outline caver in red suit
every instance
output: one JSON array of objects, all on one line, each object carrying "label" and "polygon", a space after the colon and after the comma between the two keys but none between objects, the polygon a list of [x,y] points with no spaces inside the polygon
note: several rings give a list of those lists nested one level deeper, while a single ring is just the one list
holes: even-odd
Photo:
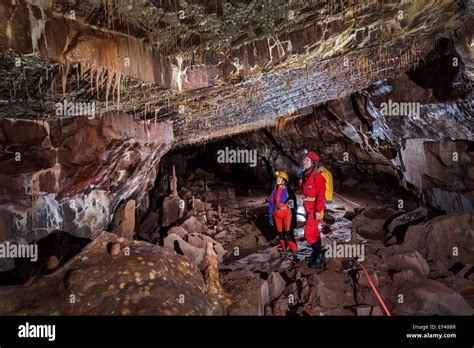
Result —
[{"label": "caver in red suit", "polygon": [[306,240],[311,246],[313,250],[313,257],[308,265],[319,266],[314,268],[319,268],[324,260],[321,247],[320,234],[318,227],[320,222],[320,217],[317,216],[317,213],[322,214],[324,207],[326,186],[324,177],[318,172],[317,165],[319,161],[319,157],[313,152],[310,152],[305,156],[311,158],[312,166],[304,171],[300,182],[300,186],[303,191],[303,201],[307,216],[304,234]]}]

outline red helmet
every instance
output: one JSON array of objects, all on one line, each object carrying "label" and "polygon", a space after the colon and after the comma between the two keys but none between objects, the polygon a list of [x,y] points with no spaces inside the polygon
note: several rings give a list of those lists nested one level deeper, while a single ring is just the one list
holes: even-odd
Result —
[{"label": "red helmet", "polygon": [[313,160],[314,163],[318,163],[319,162],[319,158],[317,154],[314,152],[308,152],[306,155],[306,157],[308,157]]}]

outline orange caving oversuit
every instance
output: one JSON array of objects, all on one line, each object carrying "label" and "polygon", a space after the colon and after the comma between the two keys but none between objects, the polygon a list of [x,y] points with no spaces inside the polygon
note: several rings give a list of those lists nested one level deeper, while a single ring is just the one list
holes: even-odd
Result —
[{"label": "orange caving oversuit", "polygon": [[288,203],[289,199],[288,191],[286,185],[276,185],[268,199],[269,203],[268,211],[270,219],[273,217],[279,236],[280,244],[284,252],[286,249],[285,240],[292,252],[297,251],[297,244],[291,229],[291,223],[292,217],[291,208]]}]

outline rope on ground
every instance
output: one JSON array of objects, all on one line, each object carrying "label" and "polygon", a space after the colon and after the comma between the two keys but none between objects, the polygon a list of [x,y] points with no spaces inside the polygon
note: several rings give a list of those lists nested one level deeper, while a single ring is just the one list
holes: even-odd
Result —
[{"label": "rope on ground", "polygon": [[339,194],[335,192],[333,192],[334,194],[335,195],[344,201],[355,206],[360,207],[361,207],[360,205],[343,197]]},{"label": "rope on ground", "polygon": [[386,306],[385,303],[377,290],[370,277],[364,266],[355,259],[352,259],[359,265],[360,265],[370,285],[376,296],[383,308],[387,316],[392,316],[390,312]]}]

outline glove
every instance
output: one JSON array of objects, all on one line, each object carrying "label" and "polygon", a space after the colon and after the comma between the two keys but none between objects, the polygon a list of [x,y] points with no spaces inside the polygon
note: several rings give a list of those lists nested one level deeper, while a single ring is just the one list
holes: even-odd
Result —
[{"label": "glove", "polygon": [[296,174],[298,178],[298,179],[302,179],[303,174],[304,170],[303,166],[299,165],[298,167],[297,165],[295,172],[296,170]]},{"label": "glove", "polygon": [[268,221],[271,226],[274,226],[274,223],[273,214],[269,214],[268,217]]},{"label": "glove", "polygon": [[321,213],[319,213],[315,211],[314,214],[314,218],[317,220],[321,220]]}]

